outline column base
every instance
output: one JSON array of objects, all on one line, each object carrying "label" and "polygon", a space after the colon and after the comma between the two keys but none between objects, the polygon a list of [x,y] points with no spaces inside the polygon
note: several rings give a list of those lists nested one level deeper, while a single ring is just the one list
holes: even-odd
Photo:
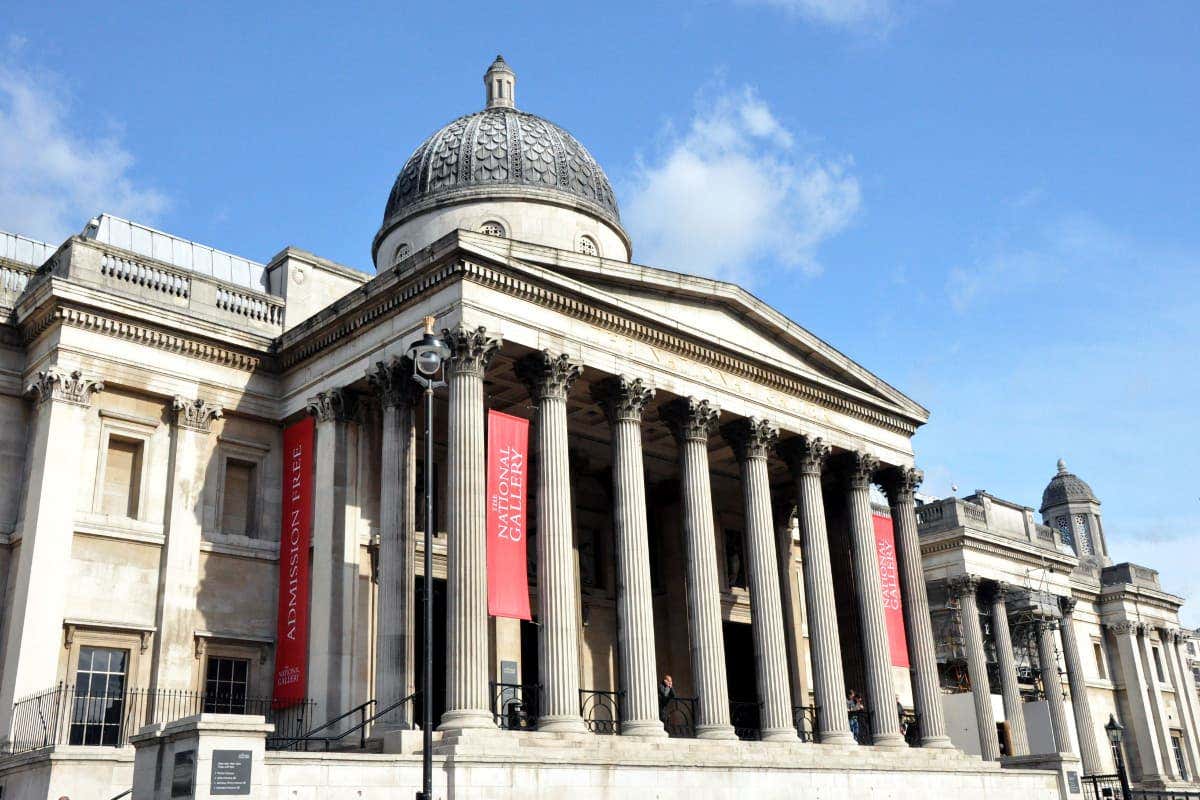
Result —
[{"label": "column base", "polygon": [[890,733],[873,734],[872,745],[878,747],[899,748],[908,747],[907,743],[904,739],[902,734],[898,732]]},{"label": "column base", "polygon": [[850,745],[855,745],[857,742],[852,732],[848,731],[840,731],[818,732],[819,744]]},{"label": "column base", "polygon": [[543,716],[538,719],[537,728],[538,732],[561,733],[590,733],[580,716],[574,715],[554,715],[552,716]]},{"label": "column base", "polygon": [[496,729],[496,724],[491,713],[484,710],[460,709],[445,712],[437,729],[441,731],[454,731],[468,729]]},{"label": "column base", "polygon": [[920,744],[921,748],[944,749],[954,749],[954,745],[948,736],[938,736],[934,737],[922,738]]},{"label": "column base", "polygon": [[695,736],[697,739],[720,740],[735,740],[738,738],[734,729],[731,725],[723,724],[716,724],[714,725],[697,725],[695,729]]},{"label": "column base", "polygon": [[799,742],[799,737],[794,727],[785,727],[787,728],[765,729],[761,730],[761,740],[765,742]]},{"label": "column base", "polygon": [[666,738],[668,735],[661,721],[657,720],[642,720],[640,721],[622,721],[620,725],[620,735],[648,738]]}]

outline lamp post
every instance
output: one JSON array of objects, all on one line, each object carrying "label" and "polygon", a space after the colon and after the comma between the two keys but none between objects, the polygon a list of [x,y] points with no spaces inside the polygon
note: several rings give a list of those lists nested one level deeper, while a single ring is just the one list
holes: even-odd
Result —
[{"label": "lamp post", "polygon": [[1124,728],[1116,719],[1114,715],[1110,713],[1110,718],[1105,727],[1106,734],[1112,746],[1122,793],[1123,800],[1130,800],[1131,796],[1125,765],[1122,745]]},{"label": "lamp post", "polygon": [[409,347],[408,354],[414,365],[413,379],[423,387],[425,402],[424,440],[425,444],[425,497],[423,602],[424,606],[423,636],[424,670],[421,690],[423,711],[423,772],[422,789],[416,795],[417,800],[433,800],[432,781],[432,679],[433,661],[432,648],[433,632],[432,547],[434,475],[433,464],[433,394],[435,389],[446,385],[444,378],[444,364],[450,353],[449,348],[433,332],[435,317],[429,316],[424,319],[425,329],[422,338]]}]

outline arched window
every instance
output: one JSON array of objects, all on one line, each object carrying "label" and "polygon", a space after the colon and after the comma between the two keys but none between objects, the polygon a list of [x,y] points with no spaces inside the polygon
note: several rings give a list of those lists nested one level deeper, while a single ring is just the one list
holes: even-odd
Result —
[{"label": "arched window", "polygon": [[506,232],[504,226],[498,222],[493,220],[482,223],[479,231],[486,235],[502,238],[506,238]]},{"label": "arched window", "polygon": [[599,250],[595,240],[586,235],[581,235],[578,240],[577,245],[577,252],[591,256],[599,256]]},{"label": "arched window", "polygon": [[394,253],[393,264],[399,263],[410,254],[410,244],[405,242],[398,245]]}]

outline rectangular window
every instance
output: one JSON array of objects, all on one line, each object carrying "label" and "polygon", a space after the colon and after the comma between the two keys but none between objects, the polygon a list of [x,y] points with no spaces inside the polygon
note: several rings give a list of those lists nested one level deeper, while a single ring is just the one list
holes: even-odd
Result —
[{"label": "rectangular window", "polygon": [[221,533],[228,535],[255,536],[255,523],[256,464],[231,458],[226,461],[222,502],[222,514]]},{"label": "rectangular window", "polygon": [[69,740],[71,745],[119,746],[122,742],[123,714],[125,706],[125,681],[128,658],[128,651],[110,648],[80,646]]},{"label": "rectangular window", "polygon": [[1100,679],[1107,679],[1105,662],[1103,654],[1103,648],[1101,642],[1097,641],[1093,641],[1095,659],[1097,670],[1097,674]]},{"label": "rectangular window", "polygon": [[1165,677],[1159,647],[1153,647],[1152,649],[1156,672],[1157,676],[1157,680],[1161,683],[1165,683]]},{"label": "rectangular window", "polygon": [[102,512],[109,515],[133,518],[138,518],[139,504],[142,452],[142,445],[140,441],[109,436],[105,464]]},{"label": "rectangular window", "polygon": [[205,689],[203,708],[204,713],[244,714],[246,710],[246,693],[248,678],[249,660],[217,656],[210,656],[207,661]]},{"label": "rectangular window", "polygon": [[1172,730],[1171,735],[1172,748],[1180,780],[1185,781],[1190,780],[1183,751],[1183,743],[1181,731]]}]

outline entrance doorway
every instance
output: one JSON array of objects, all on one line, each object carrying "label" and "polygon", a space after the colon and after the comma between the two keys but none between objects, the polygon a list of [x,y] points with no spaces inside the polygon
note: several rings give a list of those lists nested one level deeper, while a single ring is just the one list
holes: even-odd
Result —
[{"label": "entrance doorway", "polygon": [[[436,729],[446,708],[446,581],[434,578],[433,583],[433,640],[432,701],[433,723]],[[416,686],[419,692],[424,684],[425,657],[424,636],[424,578],[418,575],[415,580],[416,640],[414,649],[416,661],[415,670]],[[422,719],[423,709],[419,697],[414,716],[418,721]]]},{"label": "entrance doorway", "polygon": [[727,683],[731,709],[731,721],[739,738],[745,740],[755,740],[761,738],[761,728],[755,660],[755,652],[751,624],[725,621],[723,627]]}]

